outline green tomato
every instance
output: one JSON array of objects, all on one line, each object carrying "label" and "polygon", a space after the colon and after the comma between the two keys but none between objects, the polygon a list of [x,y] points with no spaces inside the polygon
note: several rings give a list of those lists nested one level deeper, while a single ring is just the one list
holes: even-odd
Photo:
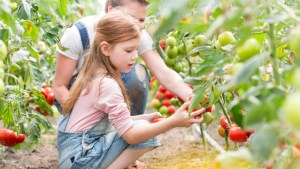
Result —
[{"label": "green tomato", "polygon": [[7,53],[7,48],[5,44],[1,39],[0,42],[0,60],[5,59],[7,55],[8,51]]},{"label": "green tomato", "polygon": [[2,79],[0,79],[0,96],[3,92],[5,87],[4,84],[4,83]]},{"label": "green tomato", "polygon": [[252,38],[251,38],[247,40],[246,40],[244,44],[240,46],[239,45],[236,49],[236,53],[240,59],[241,61],[245,61],[247,60],[253,56],[260,53],[260,44],[256,39]]},{"label": "green tomato", "polygon": [[178,55],[185,55],[184,48],[184,44],[182,43],[181,42],[178,46]]},{"label": "green tomato", "polygon": [[171,98],[170,103],[172,104],[170,105],[176,106],[180,103],[179,102],[177,98]]},{"label": "green tomato", "polygon": [[173,67],[173,71],[174,69],[177,73],[182,72],[183,68],[183,66],[181,62],[179,62],[175,63],[175,65]]},{"label": "green tomato", "polygon": [[10,5],[11,10],[14,11],[17,9],[18,5],[16,2],[11,2]]},{"label": "green tomato", "polygon": [[208,123],[209,123],[213,120],[213,116],[211,112],[205,112],[203,116],[203,122]]},{"label": "green tomato", "polygon": [[168,113],[168,108],[166,106],[162,106],[159,108],[159,112],[163,115]]},{"label": "green tomato", "polygon": [[237,41],[236,40],[233,34],[231,33],[233,32],[226,31],[222,32],[220,35],[219,33],[218,40],[221,46],[225,46],[229,44],[233,44]]},{"label": "green tomato", "polygon": [[300,92],[297,92],[290,95],[288,95],[284,103],[282,109],[284,114],[286,118],[287,123],[294,128],[299,129],[300,129],[300,106],[299,102],[300,98]]},{"label": "green tomato", "polygon": [[174,65],[176,61],[174,58],[166,58],[165,61],[166,65],[170,67]]},{"label": "green tomato", "polygon": [[169,36],[166,40],[166,44],[171,47],[174,47],[176,44],[176,40],[172,35],[170,38]]},{"label": "green tomato", "polygon": [[289,38],[290,36],[289,41],[289,46],[292,51],[294,51],[297,56],[300,56],[300,43],[299,45],[300,41],[300,27],[298,27],[296,28],[291,31]]},{"label": "green tomato", "polygon": [[178,48],[176,46],[170,47],[172,46],[168,46],[166,49],[166,53],[169,58],[173,58],[177,57],[178,53]]},{"label": "green tomato", "polygon": [[195,46],[200,46],[205,44],[209,41],[208,40],[205,35],[200,35],[202,34],[195,36],[194,41]]},{"label": "green tomato", "polygon": [[159,109],[160,105],[161,107],[161,102],[157,99],[153,99],[151,102],[152,107],[156,109]]}]

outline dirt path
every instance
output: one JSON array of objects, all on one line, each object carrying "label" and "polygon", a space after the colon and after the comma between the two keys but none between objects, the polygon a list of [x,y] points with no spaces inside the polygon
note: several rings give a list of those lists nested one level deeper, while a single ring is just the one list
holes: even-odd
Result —
[{"label": "dirt path", "polygon": [[[214,159],[217,153],[215,149],[208,145],[207,153],[205,154],[202,142],[199,136],[195,132],[192,128],[175,128],[165,133],[160,135],[161,139],[162,146],[159,147],[141,157],[140,160],[145,163],[148,169],[191,169],[189,168],[198,169],[211,169],[215,168],[213,162]],[[6,151],[1,155],[2,159],[0,162],[0,168],[3,169],[58,169],[57,158],[57,151],[55,143],[55,133],[44,135],[41,140],[41,144],[36,145],[28,150],[23,149],[12,152]],[[212,125],[211,129],[212,131],[214,127]]]}]

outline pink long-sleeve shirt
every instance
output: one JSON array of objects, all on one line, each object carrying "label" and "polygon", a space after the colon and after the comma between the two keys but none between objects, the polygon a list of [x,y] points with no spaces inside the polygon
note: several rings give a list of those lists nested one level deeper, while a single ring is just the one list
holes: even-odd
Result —
[{"label": "pink long-sleeve shirt", "polygon": [[112,124],[120,135],[124,134],[127,130],[133,126],[133,121],[131,117],[120,88],[117,82],[111,77],[103,77],[99,76],[93,80],[92,87],[87,95],[86,93],[87,87],[82,91],[80,96],[74,106],[72,111],[66,128],[66,132],[78,132],[85,131],[89,129],[94,126],[97,122],[103,118],[106,113],[108,114],[108,118],[112,123]]}]

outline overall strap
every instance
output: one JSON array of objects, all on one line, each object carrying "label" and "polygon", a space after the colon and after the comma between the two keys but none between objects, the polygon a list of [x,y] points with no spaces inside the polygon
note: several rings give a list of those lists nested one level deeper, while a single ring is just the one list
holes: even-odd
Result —
[{"label": "overall strap", "polygon": [[90,43],[87,29],[83,22],[81,21],[79,21],[75,23],[75,25],[77,28],[80,34],[82,44],[83,48],[83,51],[87,51],[89,49],[90,45]]}]

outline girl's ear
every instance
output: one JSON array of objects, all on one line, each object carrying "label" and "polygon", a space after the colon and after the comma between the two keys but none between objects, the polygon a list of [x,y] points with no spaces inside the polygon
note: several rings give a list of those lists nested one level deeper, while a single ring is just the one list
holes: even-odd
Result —
[{"label": "girl's ear", "polygon": [[106,41],[104,41],[100,43],[100,47],[102,52],[105,56],[110,56],[111,51],[110,46]]}]

